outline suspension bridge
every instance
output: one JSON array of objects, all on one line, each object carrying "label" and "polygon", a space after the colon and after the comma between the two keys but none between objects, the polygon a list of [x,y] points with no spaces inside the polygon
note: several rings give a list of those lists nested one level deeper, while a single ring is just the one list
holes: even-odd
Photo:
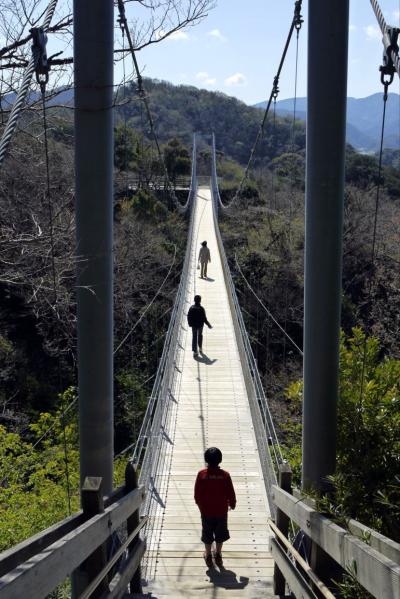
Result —
[{"label": "suspension bridge", "polygon": [[[248,584],[254,596],[271,587],[272,560],[269,548],[269,533],[267,521],[269,509],[255,434],[225,281],[223,267],[216,236],[210,187],[200,187],[197,192],[193,207],[193,222],[188,269],[184,276],[186,283],[184,291],[185,307],[180,317],[180,328],[174,368],[178,370],[170,394],[172,403],[170,416],[165,432],[167,439],[163,465],[154,480],[157,493],[153,495],[154,513],[146,560],[148,586],[156,596],[194,597],[213,588],[213,596],[241,595]],[[198,546],[201,530],[199,512],[193,498],[193,475],[204,466],[203,458],[204,452],[208,446],[219,446],[223,452],[223,467],[229,470],[234,479],[238,498],[237,508],[230,513],[231,542],[226,544],[224,555],[227,566],[219,571],[213,571],[211,581],[205,573],[204,561]],[[194,359],[191,347],[191,333],[186,321],[186,314],[195,294],[201,294],[213,329],[205,334],[202,353]],[[208,278],[202,280],[196,267],[199,242],[206,238],[212,257]]]},{"label": "suspension bridge", "polygon": [[[73,599],[145,597],[156,599],[200,597],[299,597],[331,599],[337,595],[331,577],[355,564],[355,579],[376,599],[400,599],[400,545],[353,520],[343,528],[318,511],[316,502],[292,486],[290,467],[283,459],[271,414],[243,319],[218,225],[218,213],[225,209],[219,196],[216,157],[216,141],[213,135],[210,185],[198,185],[196,170],[196,144],[194,139],[190,188],[185,206],[179,204],[164,173],[177,210],[189,218],[189,231],[184,263],[160,362],[139,434],[126,470],[125,483],[119,489],[112,489],[112,187],[111,131],[112,127],[112,2],[104,3],[100,19],[109,24],[99,43],[81,34],[94,15],[89,2],[76,4],[76,175],[78,255],[86,258],[84,267],[78,265],[78,340],[79,344],[82,505],[81,511],[0,555],[0,599],[45,598],[70,576]],[[308,165],[305,296],[303,470],[304,486],[324,489],[323,478],[334,470],[335,450],[334,430],[340,303],[340,232],[342,211],[348,6],[332,9],[331,19],[337,26],[329,46],[318,27],[328,8],[312,0],[309,54],[317,60],[309,76]],[[219,446],[223,454],[222,467],[230,471],[238,498],[236,509],[229,512],[230,539],[223,549],[224,566],[206,567],[202,556],[200,515],[193,497],[195,474],[203,465],[203,452],[209,446]],[[193,356],[187,314],[195,294],[201,295],[212,329],[206,332],[201,355]],[[46,77],[32,58],[0,143],[0,162],[5,157],[35,67],[44,98]],[[382,73],[385,94],[395,71],[399,71],[397,36],[385,23],[376,1],[371,1],[384,36],[386,59]],[[233,202],[237,203],[264,128],[270,105],[277,97],[279,76],[293,31],[301,29],[301,2],[295,2],[295,12],[271,94],[244,176]],[[121,0],[119,23],[127,37],[151,131],[160,150]],[[196,263],[199,244],[206,238],[212,259],[207,278],[200,278]],[[44,60],[41,33],[48,29],[56,4],[53,0],[45,13],[44,31],[35,33],[36,53]],[[335,93],[335,111],[320,101],[325,93]],[[93,55],[93,47],[99,50],[96,65],[88,67],[87,55]],[[302,531],[303,546],[293,539],[295,531]],[[327,202],[318,201],[323,188]],[[88,152],[88,139],[95,143]],[[321,85],[323,75],[329,88]]]}]

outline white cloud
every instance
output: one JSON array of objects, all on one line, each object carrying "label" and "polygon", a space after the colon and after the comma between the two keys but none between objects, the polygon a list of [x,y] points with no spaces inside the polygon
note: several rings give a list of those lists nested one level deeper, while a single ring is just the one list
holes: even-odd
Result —
[{"label": "white cloud", "polygon": [[357,28],[358,27],[352,24],[349,25],[349,30],[351,31],[355,31]]},{"label": "white cloud", "polygon": [[380,40],[382,39],[382,35],[380,30],[378,26],[372,25],[368,25],[370,26],[364,27],[364,31],[366,34],[368,40],[375,40],[379,39]]},{"label": "white cloud", "polygon": [[198,72],[195,77],[204,85],[215,85],[217,81],[216,78],[212,78],[208,73],[209,72],[201,71],[203,72]]},{"label": "white cloud", "polygon": [[185,41],[189,40],[189,35],[183,31],[179,30],[174,32],[167,38],[174,41]]},{"label": "white cloud", "polygon": [[213,37],[216,39],[217,39],[222,42],[226,42],[227,40],[227,38],[221,33],[219,29],[213,29],[207,33],[208,36]]},{"label": "white cloud", "polygon": [[400,20],[400,10],[396,10],[394,11],[393,12],[393,19],[394,19],[399,22]]},{"label": "white cloud", "polygon": [[225,85],[228,86],[238,86],[245,85],[247,82],[247,78],[241,73],[236,73],[231,76],[225,79]]}]

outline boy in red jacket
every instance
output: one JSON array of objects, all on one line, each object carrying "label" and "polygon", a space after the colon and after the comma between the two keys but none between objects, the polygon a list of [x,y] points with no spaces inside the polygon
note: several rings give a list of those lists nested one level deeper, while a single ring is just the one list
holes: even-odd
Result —
[{"label": "boy in red jacket", "polygon": [[200,510],[202,523],[202,534],[201,539],[205,546],[204,558],[208,567],[212,567],[213,563],[211,550],[214,540],[216,545],[214,556],[216,566],[221,567],[223,563],[221,551],[223,543],[230,538],[227,526],[227,514],[229,508],[235,509],[236,503],[236,498],[230,474],[218,467],[222,460],[222,453],[217,447],[211,447],[204,453],[204,459],[208,467],[198,472],[195,484],[194,499]]}]

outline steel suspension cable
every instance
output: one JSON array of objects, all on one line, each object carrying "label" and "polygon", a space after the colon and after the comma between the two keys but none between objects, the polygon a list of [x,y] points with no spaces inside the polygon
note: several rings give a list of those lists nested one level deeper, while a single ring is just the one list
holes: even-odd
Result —
[{"label": "steel suspension cable", "polygon": [[237,200],[242,192],[243,186],[246,181],[260,141],[264,133],[264,130],[271,104],[277,96],[279,92],[279,79],[285,60],[292,36],[294,29],[298,31],[301,27],[303,20],[300,12],[301,10],[302,0],[296,0],[295,5],[294,14],[281,58],[276,74],[273,81],[273,85],[261,123],[259,127],[255,141],[250,153],[249,159],[237,191],[233,199],[226,208],[231,207]]},{"label": "steel suspension cable", "polygon": [[[24,73],[22,83],[12,107],[7,123],[0,141],[0,167],[5,157],[9,146],[9,145],[16,127],[28,93],[32,77],[38,63],[38,55],[34,53],[30,59],[27,67]],[[49,4],[46,11],[42,27],[44,33],[48,30],[57,5],[58,0],[52,0]]]},{"label": "steel suspension cable", "polygon": [[[277,206],[276,203],[276,196],[275,167],[276,166],[272,165],[271,180],[273,207],[276,211]],[[273,153],[275,158],[276,144],[276,98],[274,98],[273,109]]]},{"label": "steel suspension cable", "polygon": [[[48,131],[46,111],[46,85],[48,77],[48,71],[45,80],[41,81],[40,85],[42,101],[44,139],[46,171],[46,195],[48,211],[51,251],[51,264],[52,274],[54,307],[55,317],[59,318],[57,305],[58,299],[56,278],[55,255],[54,230],[53,225],[53,211],[51,194],[50,175],[50,167],[48,143]],[[72,512],[71,507],[71,494],[69,470],[69,463],[65,421],[63,414],[61,420],[63,435],[63,445],[65,472],[68,509],[69,516]],[[58,373],[59,389],[61,393],[61,372],[60,357],[58,354]],[[40,75],[37,71],[37,78],[40,82]]]},{"label": "steel suspension cable", "polygon": [[[285,300],[284,326],[285,332],[287,328],[288,308],[289,280],[289,271],[291,259],[292,231],[293,208],[294,198],[294,187],[295,183],[294,178],[296,160],[295,159],[295,130],[296,116],[297,94],[298,72],[299,40],[299,30],[297,27],[296,32],[296,44],[295,67],[294,90],[293,115],[291,133],[291,165],[290,182],[289,205],[289,214],[287,232],[288,246],[289,252],[288,259],[286,263],[285,290],[284,294]],[[283,360],[285,369],[286,367],[286,337],[284,337]]]},{"label": "steel suspension cable", "polygon": [[388,59],[392,61],[393,65],[399,76],[400,76],[400,66],[399,47],[397,43],[397,35],[399,32],[399,28],[392,28],[387,25],[378,1],[376,0],[370,0],[371,5],[377,20],[383,36],[383,42]]},{"label": "steel suspension cable", "polygon": [[[371,249],[371,266],[368,283],[367,306],[369,307],[371,300],[373,280],[374,280],[374,270],[376,255],[376,247],[377,227],[382,179],[382,168],[383,148],[387,101],[388,97],[388,87],[392,81],[392,79],[385,82],[384,83],[383,105],[381,129],[380,142],[378,169],[378,176],[375,201],[372,242]],[[367,335],[366,332],[363,347],[363,357],[361,377],[360,388],[360,397],[359,401],[361,405],[364,395],[364,386],[366,369],[367,349]],[[358,411],[359,415],[361,415],[361,410]]]},{"label": "steel suspension cable", "polygon": [[159,158],[163,171],[168,190],[171,194],[175,204],[178,209],[181,206],[177,198],[173,187],[169,178],[168,172],[154,125],[154,121],[148,101],[138,63],[132,38],[128,24],[125,11],[124,0],[118,0],[119,20],[121,28],[124,28],[130,51],[132,58],[137,79],[139,95],[144,105],[150,128],[151,133],[156,146]]}]

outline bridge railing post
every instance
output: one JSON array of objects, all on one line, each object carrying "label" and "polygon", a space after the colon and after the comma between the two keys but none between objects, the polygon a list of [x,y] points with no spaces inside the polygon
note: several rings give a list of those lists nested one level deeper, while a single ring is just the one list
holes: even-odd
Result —
[{"label": "bridge railing post", "polygon": [[[138,488],[138,479],[136,470],[132,462],[128,462],[125,471],[125,485],[127,493]],[[141,576],[141,569],[139,565],[132,578],[129,584],[130,593],[142,593]],[[140,511],[138,508],[127,520],[127,532],[128,536],[136,529],[140,521]],[[128,553],[129,555],[135,552],[137,546],[140,542],[139,535],[128,545]]]},{"label": "bridge railing post", "polygon": [[[107,557],[106,544],[103,544],[94,551],[81,565],[73,574],[72,579],[72,595],[73,599],[77,599],[85,590],[89,584],[101,571],[105,566],[107,562]],[[96,515],[104,512],[104,505],[102,489],[102,477],[86,477],[82,488],[81,495],[82,508],[84,515],[87,520]],[[95,599],[108,592],[108,586],[105,578],[98,586],[91,596]]]},{"label": "bridge railing post", "polygon": [[[279,487],[292,495],[292,471],[288,463],[279,464],[278,481]],[[274,573],[273,582],[275,595],[285,595],[285,579],[279,567],[275,564],[274,567]],[[281,509],[277,508],[276,511],[276,525],[286,538],[288,537],[289,525],[290,519]]]}]

